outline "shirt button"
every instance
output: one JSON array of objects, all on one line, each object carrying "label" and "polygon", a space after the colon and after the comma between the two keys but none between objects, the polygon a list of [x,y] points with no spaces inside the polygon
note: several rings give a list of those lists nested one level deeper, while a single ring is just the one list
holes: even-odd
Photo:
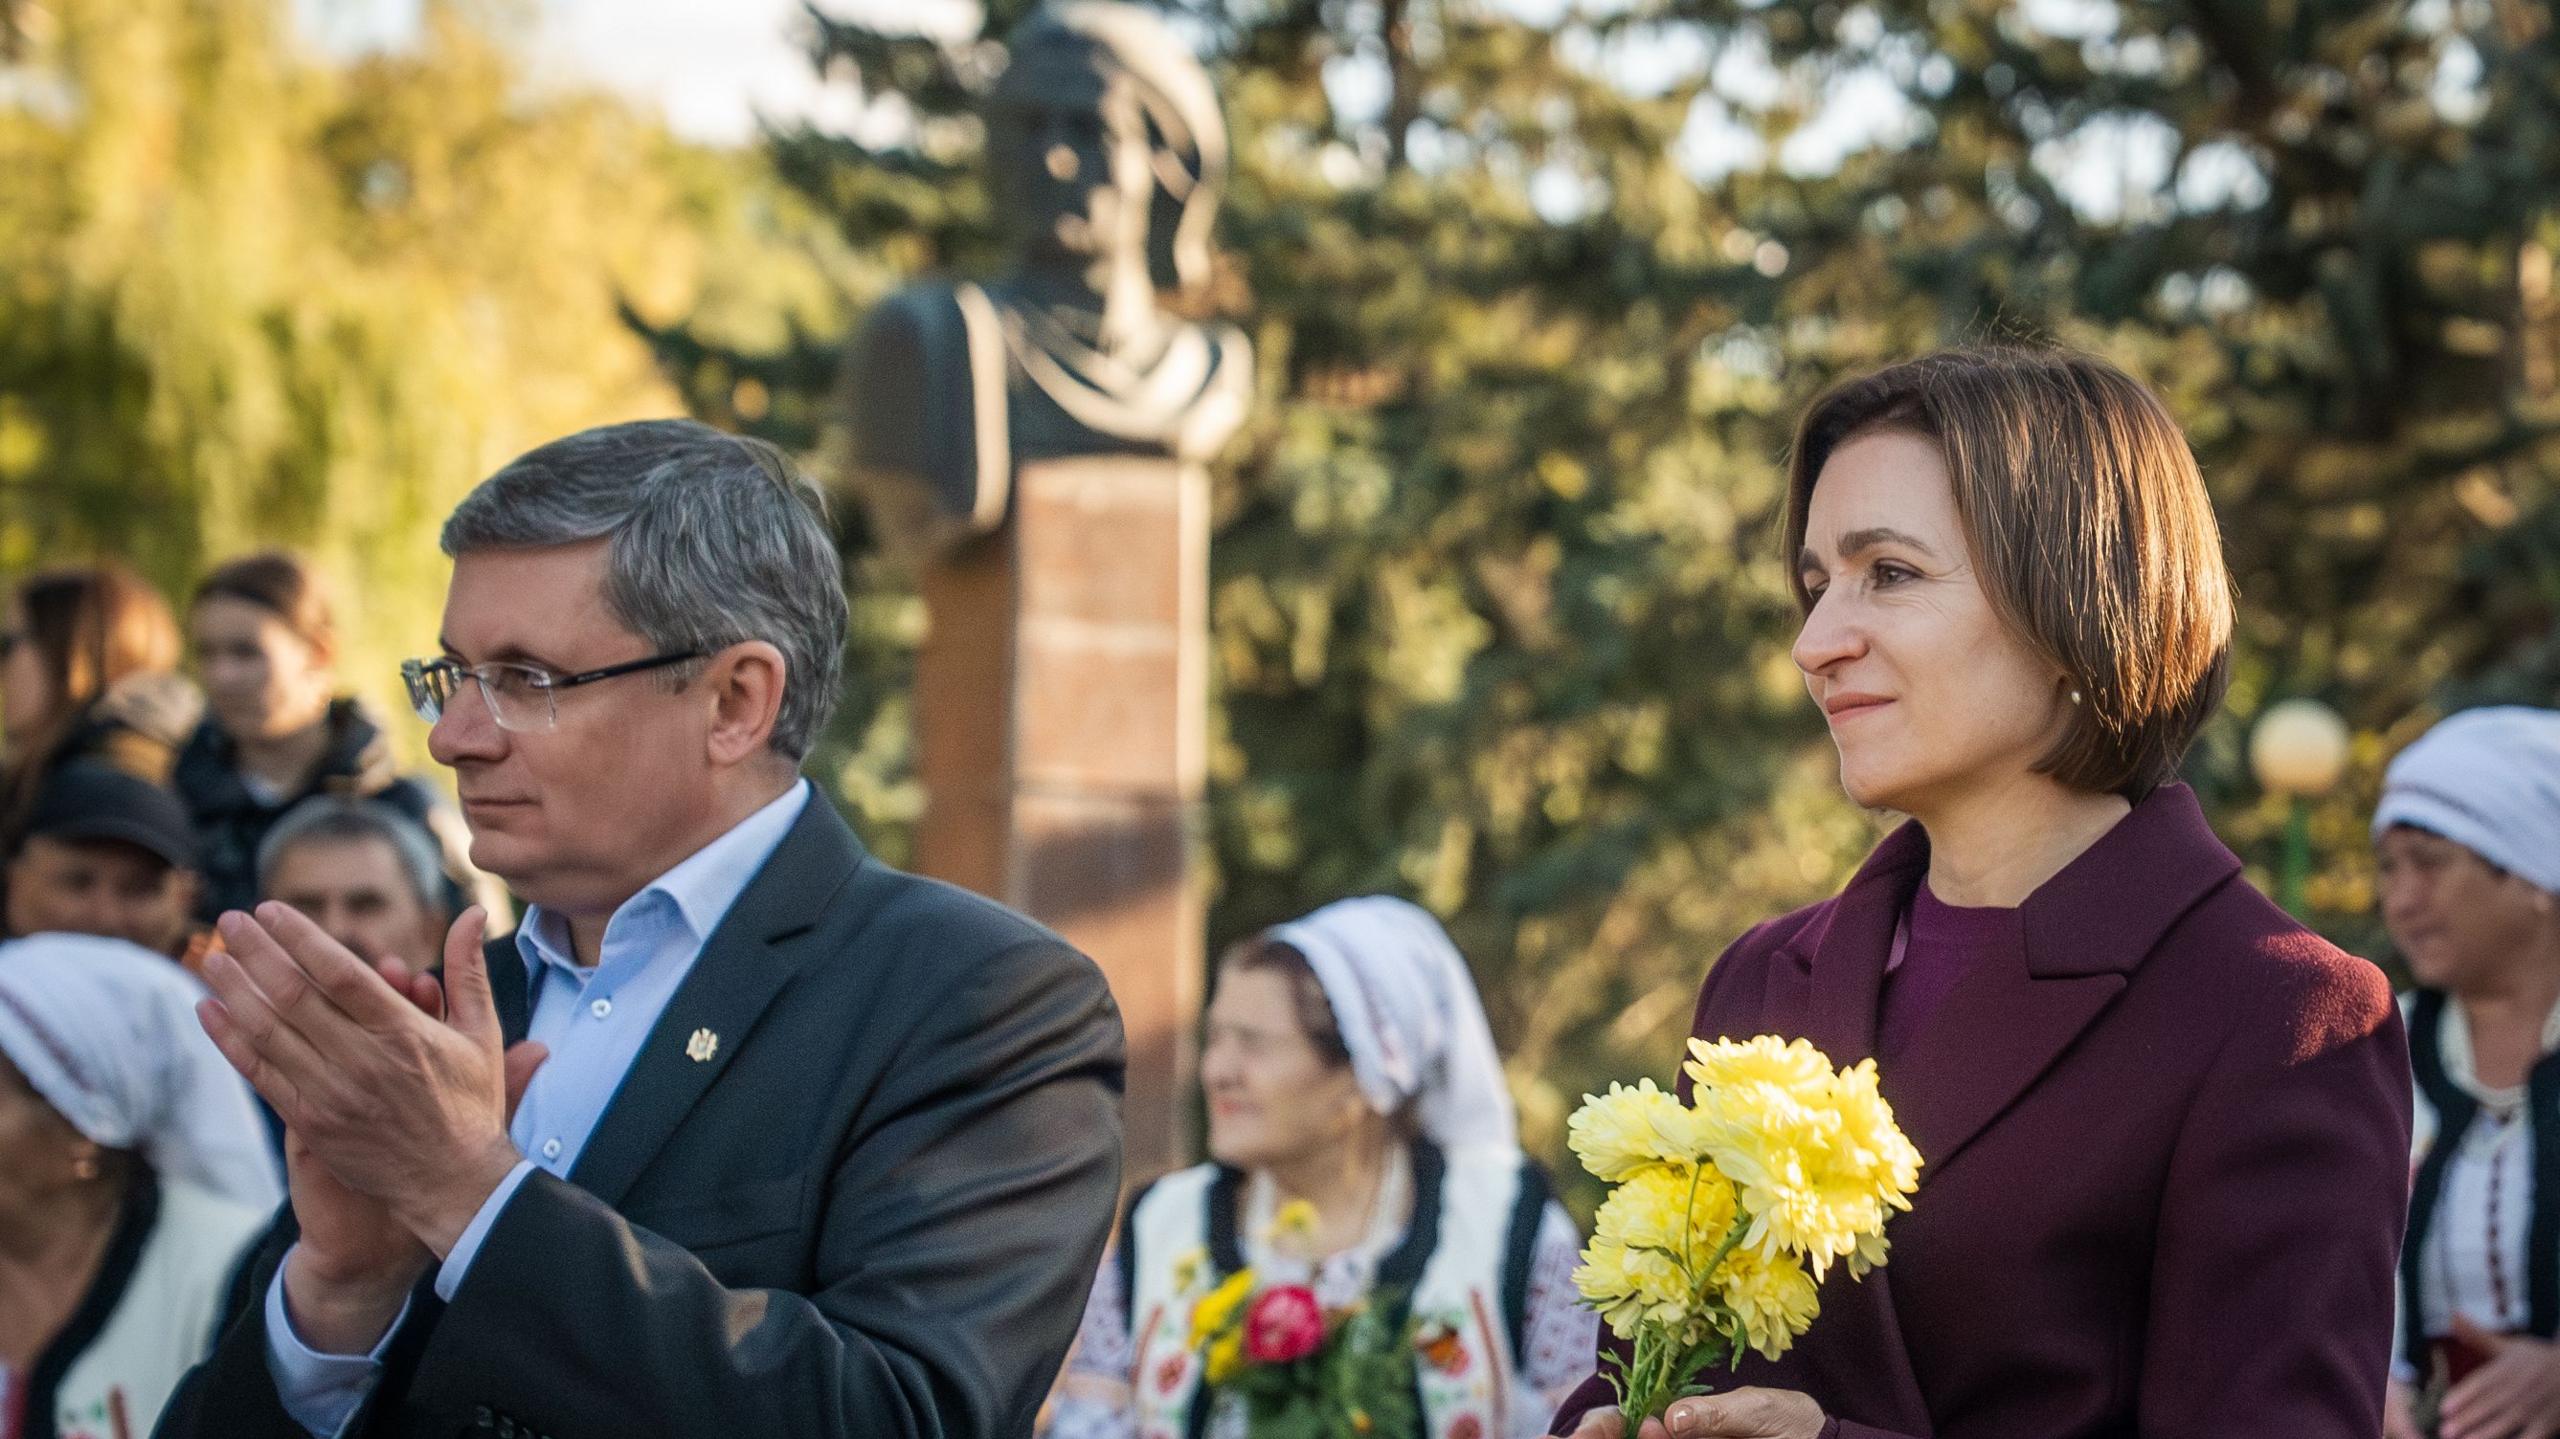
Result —
[{"label": "shirt button", "polygon": [[609,998],[599,998],[591,1002],[590,1009],[592,1014],[597,1018],[602,1019],[608,1017],[612,1010],[612,1004]]},{"label": "shirt button", "polygon": [[561,1141],[556,1137],[547,1141],[543,1146],[542,1152],[546,1159],[556,1159],[562,1151]]}]

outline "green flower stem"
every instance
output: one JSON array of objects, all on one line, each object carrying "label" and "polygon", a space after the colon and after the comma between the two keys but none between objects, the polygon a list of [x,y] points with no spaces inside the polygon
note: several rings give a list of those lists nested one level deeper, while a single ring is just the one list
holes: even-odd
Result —
[{"label": "green flower stem", "polygon": [[[1694,1376],[1738,1350],[1738,1338],[1721,1325],[1709,1338],[1693,1344],[1679,1343],[1664,1325],[1641,1321],[1636,1327],[1629,1359],[1609,1376],[1630,1426],[1629,1439],[1645,1418],[1660,1416],[1670,1402],[1687,1394]],[[1724,1306],[1710,1295],[1713,1274],[1740,1243],[1748,1227],[1748,1216],[1738,1216],[1708,1263],[1701,1269],[1689,1265],[1687,1234],[1683,1236],[1679,1260],[1691,1290],[1692,1316],[1721,1311]],[[1693,1175],[1692,1206],[1697,1182]]]}]

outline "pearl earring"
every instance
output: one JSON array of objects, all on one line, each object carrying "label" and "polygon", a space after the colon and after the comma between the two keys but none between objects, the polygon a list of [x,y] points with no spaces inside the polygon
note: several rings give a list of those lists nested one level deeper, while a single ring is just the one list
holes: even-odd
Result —
[{"label": "pearl earring", "polygon": [[2081,705],[2084,701],[2083,691],[2074,687],[2069,694],[2070,703],[2076,706]]}]

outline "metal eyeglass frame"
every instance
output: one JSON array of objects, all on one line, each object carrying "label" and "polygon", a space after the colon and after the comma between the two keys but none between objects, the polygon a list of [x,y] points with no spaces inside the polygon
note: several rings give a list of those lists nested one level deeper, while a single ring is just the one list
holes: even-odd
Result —
[{"label": "metal eyeglass frame", "polygon": [[[478,686],[494,723],[512,733],[547,732],[557,727],[557,691],[706,657],[703,650],[664,653],[569,675],[557,675],[535,664],[496,661],[467,666],[449,658],[405,660],[400,668],[414,711],[429,724],[437,723],[447,702],[434,697],[427,688],[430,674],[443,673],[459,678],[467,677]],[[530,684],[544,696],[543,724],[509,723],[506,711],[492,691],[485,671],[513,671],[528,676]]]}]

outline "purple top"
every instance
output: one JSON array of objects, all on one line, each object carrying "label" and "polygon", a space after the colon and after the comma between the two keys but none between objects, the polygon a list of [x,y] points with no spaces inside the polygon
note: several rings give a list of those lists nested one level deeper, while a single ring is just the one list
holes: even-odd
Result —
[{"label": "purple top", "polygon": [[1939,900],[1925,881],[1917,887],[1882,991],[1876,1055],[1886,1061],[1899,1054],[1980,955],[2009,942],[2018,922],[2016,909],[1956,907]]}]

